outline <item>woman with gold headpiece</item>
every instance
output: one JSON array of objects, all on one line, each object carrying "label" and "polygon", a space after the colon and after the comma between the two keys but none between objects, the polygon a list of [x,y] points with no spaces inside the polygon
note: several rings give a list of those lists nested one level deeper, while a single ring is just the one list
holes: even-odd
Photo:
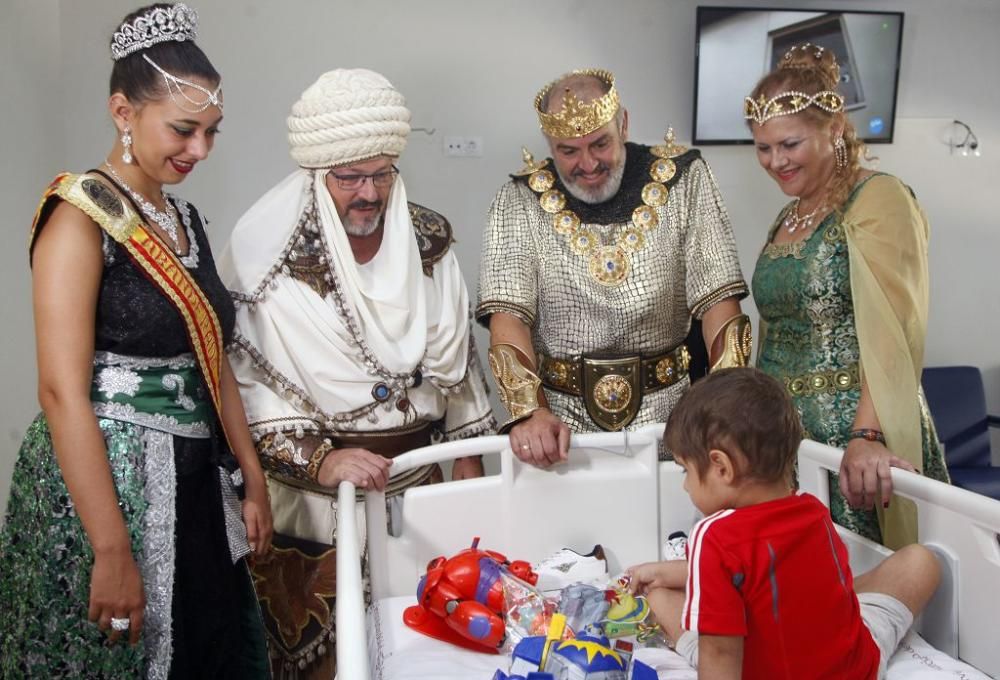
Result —
[{"label": "woman with gold headpiece", "polygon": [[216,271],[201,217],[192,205],[163,191],[163,185],[180,183],[211,150],[222,118],[221,77],[194,42],[197,15],[184,4],[155,4],[127,15],[113,36],[109,111],[118,134],[102,167],[79,175],[60,173],[44,193],[32,228],[30,243],[41,413],[28,429],[16,463],[0,549],[0,677],[63,678],[252,678],[269,676],[264,632],[245,557],[268,550],[272,527],[266,487],[224,347],[233,334],[234,307]]},{"label": "woman with gold headpiece", "polygon": [[916,511],[908,501],[891,497],[890,467],[912,468],[938,480],[948,480],[942,452],[920,386],[928,307],[928,223],[911,189],[895,177],[860,166],[866,150],[844,110],[844,98],[836,92],[840,71],[833,52],[807,44],[791,49],[745,100],[745,115],[752,132],[760,164],[792,200],[772,224],[754,273],[752,289],[762,319],[757,367],[785,382],[800,413],[808,437],[846,450],[831,508],[836,522],[892,547],[916,541]]}]

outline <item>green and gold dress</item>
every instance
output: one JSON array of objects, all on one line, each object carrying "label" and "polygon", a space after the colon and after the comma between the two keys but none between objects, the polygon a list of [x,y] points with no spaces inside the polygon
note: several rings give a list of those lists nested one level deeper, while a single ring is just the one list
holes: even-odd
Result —
[{"label": "green and gold dress", "polygon": [[[40,414],[28,429],[14,467],[4,527],[0,533],[0,678],[268,678],[264,630],[245,558],[250,551],[237,494],[240,473],[223,435],[197,351],[211,345],[192,343],[183,316],[133,254],[137,234],[143,234],[137,212],[110,190],[111,180],[90,172],[84,175],[60,175],[44,195],[31,245],[58,198],[71,202],[102,225],[103,267],[95,316],[95,351],[90,399],[103,437],[120,507],[143,580],[146,603],[141,641],[135,648],[123,642],[108,646],[106,635],[87,619],[94,554],[60,470],[47,418]],[[218,335],[218,346],[232,337],[235,316],[232,301],[218,277],[201,220],[193,206],[171,196],[191,245],[186,256],[168,255],[176,267],[170,280],[179,299],[202,300],[189,317],[210,316]],[[153,238],[144,244],[163,252],[162,244]]]},{"label": "green and gold dress", "polygon": [[[909,188],[892,176],[877,173],[858,183],[841,211],[830,214],[804,241],[777,245],[770,241],[791,208],[791,203],[779,215],[758,260],[751,287],[762,320],[757,367],[785,384],[798,410],[808,438],[843,449],[847,445],[860,398],[862,380],[868,386],[889,448],[931,478],[948,481],[943,455],[920,386],[928,301],[927,266],[927,221]],[[874,540],[896,547],[915,540],[915,516],[909,503],[895,498],[886,514],[849,508],[833,482],[832,514],[836,522]]]}]

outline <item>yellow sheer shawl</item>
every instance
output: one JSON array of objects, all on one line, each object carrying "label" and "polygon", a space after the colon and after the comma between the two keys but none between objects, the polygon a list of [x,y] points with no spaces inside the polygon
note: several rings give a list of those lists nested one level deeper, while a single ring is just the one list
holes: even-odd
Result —
[{"label": "yellow sheer shawl", "polygon": [[[876,175],[867,180],[844,215],[843,224],[848,243],[851,284],[863,382],[868,387],[889,449],[922,471],[923,455],[920,413],[918,398],[927,324],[929,294],[928,271],[928,221],[907,186],[890,175]],[[880,513],[883,542],[893,548],[917,541],[916,507],[910,502],[895,496],[888,510]]]}]

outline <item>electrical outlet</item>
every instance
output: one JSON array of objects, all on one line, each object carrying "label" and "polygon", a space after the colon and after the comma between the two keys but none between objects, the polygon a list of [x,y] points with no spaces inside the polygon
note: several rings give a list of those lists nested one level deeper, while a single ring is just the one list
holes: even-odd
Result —
[{"label": "electrical outlet", "polygon": [[483,141],[482,137],[476,136],[445,136],[443,139],[443,151],[446,156],[459,157],[481,157],[483,154]]}]

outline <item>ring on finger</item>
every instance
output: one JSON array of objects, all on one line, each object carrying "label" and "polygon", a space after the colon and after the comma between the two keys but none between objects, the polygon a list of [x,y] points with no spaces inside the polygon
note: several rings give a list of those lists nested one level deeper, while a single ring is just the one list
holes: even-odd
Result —
[{"label": "ring on finger", "polygon": [[521,449],[523,450],[527,450],[531,448],[530,445],[530,444],[525,443],[521,445]]},{"label": "ring on finger", "polygon": [[130,618],[126,617],[121,618],[113,617],[110,620],[110,626],[113,631],[123,632],[128,630],[130,626]]}]

